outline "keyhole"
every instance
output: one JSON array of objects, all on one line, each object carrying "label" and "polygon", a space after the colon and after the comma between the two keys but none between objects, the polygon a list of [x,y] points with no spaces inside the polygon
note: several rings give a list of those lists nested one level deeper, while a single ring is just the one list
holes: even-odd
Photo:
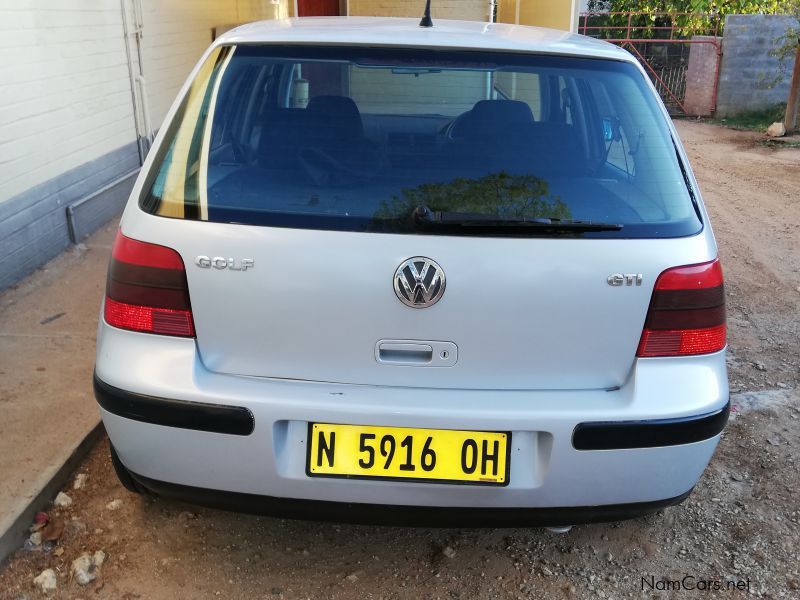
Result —
[{"label": "keyhole", "polygon": [[446,360],[449,356],[449,351],[445,350],[442,350],[440,355],[442,359]]}]

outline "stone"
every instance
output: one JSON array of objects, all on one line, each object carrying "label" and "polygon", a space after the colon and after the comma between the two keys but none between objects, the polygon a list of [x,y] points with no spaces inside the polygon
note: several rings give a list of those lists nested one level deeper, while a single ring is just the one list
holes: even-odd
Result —
[{"label": "stone", "polygon": [[183,522],[194,520],[198,518],[198,514],[188,511],[181,511],[178,516],[178,521]]},{"label": "stone", "polygon": [[42,540],[42,536],[41,532],[38,531],[33,533],[29,536],[29,540],[32,546],[38,546],[41,544]]},{"label": "stone", "polygon": [[40,588],[42,592],[47,593],[57,590],[57,579],[55,571],[52,569],[46,569],[33,579],[33,583]]},{"label": "stone", "polygon": [[70,496],[63,492],[59,492],[54,501],[54,505],[58,507],[67,507],[71,506],[73,501]]},{"label": "stone", "polygon": [[446,557],[450,559],[451,559],[455,558],[456,554],[456,550],[450,546],[446,546],[442,551],[442,554]]},{"label": "stone", "polygon": [[72,575],[79,585],[86,585],[97,579],[97,569],[105,560],[106,556],[103,551],[97,551],[92,555],[88,553],[84,553],[72,562]]},{"label": "stone", "polygon": [[109,510],[115,510],[119,509],[122,505],[122,500],[118,499],[114,499],[106,505],[106,509]]},{"label": "stone", "polygon": [[84,473],[79,473],[76,477],[73,484],[73,489],[78,490],[82,489],[85,485],[88,476]]},{"label": "stone", "polygon": [[786,135],[786,130],[784,124],[781,122],[775,122],[768,127],[766,134],[770,137],[782,137]]}]

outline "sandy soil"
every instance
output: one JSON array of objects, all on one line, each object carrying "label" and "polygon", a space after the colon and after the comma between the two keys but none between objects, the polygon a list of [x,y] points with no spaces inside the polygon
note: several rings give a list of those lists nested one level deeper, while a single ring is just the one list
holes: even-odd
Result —
[{"label": "sandy soil", "polygon": [[[672,580],[738,582],[750,589],[721,591],[719,597],[740,598],[750,594],[773,598],[800,598],[800,506],[795,495],[800,486],[800,394],[800,342],[800,150],[775,150],[758,145],[759,134],[736,132],[701,123],[683,122],[678,125],[689,152],[713,220],[726,273],[731,346],[730,365],[735,411],[712,463],[689,501],[644,519],[620,523],[577,527],[564,536],[537,529],[473,530],[406,529],[297,522],[227,513],[130,495],[115,481],[105,441],[95,448],[78,472],[88,474],[87,486],[79,490],[65,489],[74,503],[51,514],[68,522],[61,540],[52,551],[20,550],[0,572],[0,599],[37,598],[42,596],[31,580],[46,567],[57,571],[58,598],[546,598],[705,597],[702,592],[652,592],[645,581]],[[82,553],[103,550],[108,556],[93,582],[83,587],[70,577],[70,563]],[[122,505],[112,510],[107,504],[118,499]]]}]

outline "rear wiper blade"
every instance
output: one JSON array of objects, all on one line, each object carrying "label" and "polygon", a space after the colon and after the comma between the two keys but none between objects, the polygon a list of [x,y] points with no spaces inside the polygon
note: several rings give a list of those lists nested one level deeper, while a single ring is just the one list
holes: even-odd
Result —
[{"label": "rear wiper blade", "polygon": [[421,227],[442,227],[487,229],[525,229],[549,231],[580,232],[605,231],[617,231],[623,228],[622,224],[609,223],[586,220],[578,220],[551,218],[528,218],[508,217],[479,213],[452,212],[446,211],[433,211],[424,206],[418,206],[412,212],[412,217],[415,223]]}]

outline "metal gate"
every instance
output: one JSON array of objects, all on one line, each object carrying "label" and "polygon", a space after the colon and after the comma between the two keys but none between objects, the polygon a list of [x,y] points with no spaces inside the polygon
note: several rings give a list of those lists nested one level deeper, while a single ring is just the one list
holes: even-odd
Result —
[{"label": "metal gate", "polygon": [[721,55],[720,16],[716,14],[625,12],[585,12],[580,15],[578,33],[600,39],[619,45],[633,54],[643,66],[672,115],[701,116],[713,115],[716,107],[719,65]]}]

